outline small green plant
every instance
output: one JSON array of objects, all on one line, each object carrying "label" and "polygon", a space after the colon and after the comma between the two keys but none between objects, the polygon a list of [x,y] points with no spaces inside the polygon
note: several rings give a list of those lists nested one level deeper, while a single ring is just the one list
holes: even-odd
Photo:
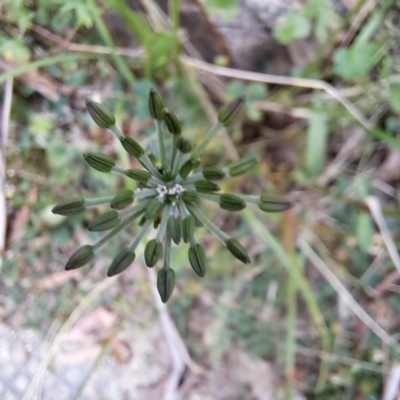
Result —
[{"label": "small green plant", "polygon": [[95,217],[88,225],[90,231],[111,231],[94,244],[81,246],[70,258],[66,266],[67,270],[76,269],[92,261],[101,247],[135,220],[140,218],[140,230],[128,245],[117,254],[108,270],[107,275],[112,276],[123,272],[135,260],[135,250],[140,242],[152,228],[158,230],[156,237],[148,242],[145,248],[144,256],[147,267],[154,267],[162,257],[163,266],[158,273],[157,285],[162,301],[166,302],[172,294],[175,281],[175,273],[171,266],[171,241],[178,245],[182,241],[190,245],[188,254],[189,262],[197,275],[204,277],[206,269],[206,256],[203,246],[195,241],[194,228],[204,225],[219,238],[231,254],[244,263],[250,263],[250,259],[246,251],[238,241],[220,230],[198,207],[198,200],[203,199],[218,203],[222,209],[234,212],[239,211],[246,207],[246,203],[254,203],[262,210],[268,212],[277,212],[287,210],[292,205],[288,201],[271,197],[267,195],[257,196],[227,193],[219,194],[220,186],[214,182],[228,177],[236,177],[247,172],[258,163],[254,157],[246,157],[229,164],[224,168],[202,167],[198,159],[204,150],[220,129],[233,125],[239,119],[244,103],[244,97],[237,98],[221,108],[218,114],[218,122],[210,129],[197,148],[193,148],[192,143],[183,137],[181,125],[177,117],[164,106],[163,101],[156,91],[151,89],[149,97],[149,111],[155,123],[157,138],[156,150],[152,153],[147,153],[137,141],[123,135],[115,125],[115,116],[101,104],[88,100],[87,108],[92,118],[100,127],[110,129],[120,141],[125,150],[142,165],[144,169],[125,169],[115,164],[113,159],[101,153],[84,153],[84,158],[91,167],[105,173],[114,173],[129,177],[138,183],[136,190],[124,189],[113,195],[93,199],[81,198],[66,200],[53,208],[53,213],[68,216],[82,213],[88,208],[108,203],[111,209]]}]

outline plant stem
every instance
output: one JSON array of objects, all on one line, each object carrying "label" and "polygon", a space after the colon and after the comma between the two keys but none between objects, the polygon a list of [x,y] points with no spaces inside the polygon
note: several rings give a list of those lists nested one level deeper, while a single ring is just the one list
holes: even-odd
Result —
[{"label": "plant stem", "polygon": [[113,195],[111,196],[109,196],[94,198],[87,199],[86,197],[84,200],[84,204],[86,208],[108,203],[116,196]]},{"label": "plant stem", "polygon": [[28,63],[17,67],[14,67],[5,72],[0,75],[0,84],[4,83],[10,78],[14,78],[32,70],[36,69],[61,62],[65,62],[74,60],[75,61],[79,59],[89,59],[93,58],[98,59],[100,54],[79,54],[63,53],[53,56],[51,56],[37,60]]},{"label": "plant stem", "polygon": [[[320,332],[322,348],[325,353],[329,353],[331,347],[329,333],[322,314],[320,310],[317,302],[312,293],[312,291],[306,278],[301,268],[299,261],[297,257],[289,258],[285,251],[279,242],[266,228],[259,219],[248,209],[246,209],[241,212],[247,222],[253,229],[257,229],[266,242],[271,248],[281,262],[285,267],[299,291],[305,302],[311,317]],[[321,361],[318,381],[316,386],[316,390],[320,390],[326,382],[328,370],[327,359]]]},{"label": "plant stem", "polygon": [[164,129],[163,131],[162,121],[155,120],[157,132],[158,137],[161,162],[162,166],[166,169],[168,169],[167,163],[165,146],[164,137]]},{"label": "plant stem", "polygon": [[214,194],[208,193],[197,192],[197,194],[200,198],[217,203],[219,203],[220,199],[220,196],[218,194]]},{"label": "plant stem", "polygon": [[114,42],[104,22],[99,14],[99,9],[96,4],[94,0],[86,0],[95,23],[97,29],[103,42],[111,49],[111,55],[121,75],[133,89],[136,81],[133,74],[124,58],[114,53],[115,46]]},{"label": "plant stem", "polygon": [[189,216],[191,215],[188,209],[187,208],[185,203],[181,199],[179,200],[178,201],[178,207],[182,216],[182,219],[184,219]]},{"label": "plant stem", "polygon": [[229,238],[229,236],[227,235],[212,223],[212,221],[208,219],[198,207],[193,204],[187,205],[187,206],[191,213],[195,216],[217,237],[225,244],[226,242]]},{"label": "plant stem", "polygon": [[177,154],[177,150],[176,145],[179,138],[179,135],[175,134],[173,136],[172,152],[171,161],[171,173],[173,173],[174,163]]},{"label": "plant stem", "polygon": [[133,214],[138,212],[142,212],[146,207],[147,206],[147,202],[141,202],[135,206],[121,211],[119,211],[119,218],[123,219],[124,218],[128,217]]},{"label": "plant stem", "polygon": [[259,204],[260,202],[260,196],[250,195],[246,195],[235,193],[235,195],[239,197],[243,200],[248,203]]},{"label": "plant stem", "polygon": [[164,260],[164,264],[163,268],[168,269],[170,269],[171,250],[171,235],[169,230],[167,230],[166,235],[165,241]]},{"label": "plant stem", "polygon": [[197,159],[202,153],[207,146],[212,140],[218,132],[223,126],[221,123],[217,122],[208,132],[202,141],[195,150],[192,154],[191,157],[192,160],[197,160]]},{"label": "plant stem", "polygon": [[122,230],[127,227],[130,223],[140,216],[143,212],[143,210],[136,212],[129,217],[124,221],[123,221],[102,238],[96,243],[93,246],[93,251],[96,251]]},{"label": "plant stem", "polygon": [[156,240],[157,242],[161,242],[164,234],[167,228],[168,222],[170,215],[171,204],[167,204],[164,209],[162,217],[160,224],[158,228],[158,231],[156,236]]},{"label": "plant stem", "polygon": [[180,150],[176,155],[174,161],[173,159],[173,164],[171,173],[174,178],[177,176],[179,169],[181,157],[182,152],[181,154]]},{"label": "plant stem", "polygon": [[112,131],[115,136],[119,139],[120,139],[124,136],[116,125],[113,125],[108,129]]},{"label": "plant stem", "polygon": [[197,172],[184,179],[185,183],[193,183],[197,181],[205,179],[202,172]]},{"label": "plant stem", "polygon": [[135,237],[131,242],[128,247],[128,250],[131,251],[135,252],[136,249],[143,237],[147,234],[151,227],[153,223],[153,220],[147,220]]},{"label": "plant stem", "polygon": [[139,200],[143,199],[157,195],[157,190],[155,189],[136,189],[134,192],[134,198],[135,200]]},{"label": "plant stem", "polygon": [[142,164],[153,176],[158,178],[158,179],[162,180],[163,178],[161,174],[156,168],[150,159],[147,155],[146,153],[139,158],[139,160]]}]

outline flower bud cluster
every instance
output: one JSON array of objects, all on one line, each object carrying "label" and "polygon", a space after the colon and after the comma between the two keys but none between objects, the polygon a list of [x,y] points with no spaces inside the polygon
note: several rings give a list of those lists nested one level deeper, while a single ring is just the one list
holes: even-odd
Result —
[{"label": "flower bud cluster", "polygon": [[155,237],[146,243],[144,257],[147,267],[154,268],[159,262],[161,266],[158,272],[157,287],[163,303],[169,299],[173,291],[175,283],[175,273],[171,265],[171,251],[172,241],[178,246],[181,242],[189,244],[188,260],[195,273],[201,277],[205,276],[207,265],[206,253],[202,245],[195,240],[196,227],[205,226],[221,240],[226,248],[232,255],[245,264],[250,263],[250,258],[242,245],[215,226],[203,213],[199,207],[200,200],[212,201],[219,205],[221,209],[234,212],[240,211],[250,203],[256,204],[260,210],[272,212],[283,211],[291,207],[290,202],[265,195],[256,196],[228,193],[220,193],[220,187],[216,182],[228,177],[234,177],[247,173],[258,164],[254,157],[247,157],[229,164],[224,168],[202,167],[198,158],[208,144],[220,129],[230,126],[238,120],[245,99],[241,97],[222,107],[218,114],[218,122],[212,127],[198,147],[194,148],[192,143],[182,135],[182,128],[178,117],[166,108],[161,97],[155,90],[151,89],[148,102],[150,114],[155,123],[158,145],[158,155],[146,152],[137,141],[122,134],[115,125],[115,116],[101,104],[91,101],[86,102],[88,111],[96,124],[113,132],[129,155],[136,159],[143,168],[135,169],[126,169],[118,166],[112,158],[101,153],[86,153],[83,158],[93,168],[100,172],[120,174],[138,183],[135,189],[127,188],[119,191],[114,195],[92,199],[78,198],[64,201],[53,207],[53,213],[68,216],[82,213],[89,208],[108,203],[111,209],[96,216],[88,225],[90,231],[108,231],[101,239],[92,245],[84,245],[71,256],[66,265],[67,270],[79,268],[91,262],[102,247],[116,235],[137,220],[139,228],[136,234],[129,243],[117,253],[107,271],[108,276],[119,274],[131,265],[135,258],[137,247],[152,229],[156,231]]}]

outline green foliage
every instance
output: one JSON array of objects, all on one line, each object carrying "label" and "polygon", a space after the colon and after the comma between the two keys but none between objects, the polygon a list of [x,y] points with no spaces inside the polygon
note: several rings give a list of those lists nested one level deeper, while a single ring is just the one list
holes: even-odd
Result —
[{"label": "green foliage", "polygon": [[224,20],[228,21],[232,19],[237,15],[238,11],[238,0],[205,0],[204,6],[208,13],[213,14],[217,14],[221,16]]},{"label": "green foliage", "polygon": [[348,48],[344,48],[336,50],[333,57],[334,65],[333,69],[335,73],[346,81],[349,81],[358,78],[358,79],[366,77],[371,68],[374,64],[373,56],[375,51],[375,46],[368,43],[356,44]]},{"label": "green foliage", "polygon": [[304,16],[298,13],[286,13],[278,22],[274,29],[273,34],[274,38],[278,40],[282,44],[286,44],[290,43],[294,39],[303,38],[307,37],[311,34],[312,28],[310,21]]},{"label": "green foliage", "polygon": [[326,155],[328,134],[329,132],[328,128],[327,117],[320,106],[312,112],[309,122],[306,145],[305,152],[305,165],[306,171],[309,177],[317,177],[324,167]]}]

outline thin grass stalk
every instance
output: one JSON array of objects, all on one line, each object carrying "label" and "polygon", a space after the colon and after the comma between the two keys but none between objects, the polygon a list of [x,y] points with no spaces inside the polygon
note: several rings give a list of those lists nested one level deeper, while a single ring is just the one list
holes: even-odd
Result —
[{"label": "thin grass stalk", "polygon": [[[330,353],[331,346],[331,342],[328,330],[321,312],[307,280],[296,256],[292,259],[288,257],[284,249],[276,238],[271,234],[250,209],[245,209],[241,212],[245,220],[250,226],[258,231],[287,270],[298,289],[305,302],[311,317],[313,321],[320,333],[322,350],[326,353]],[[321,390],[326,383],[328,371],[328,365],[326,360],[321,360],[319,375],[316,387],[316,391]]]}]

